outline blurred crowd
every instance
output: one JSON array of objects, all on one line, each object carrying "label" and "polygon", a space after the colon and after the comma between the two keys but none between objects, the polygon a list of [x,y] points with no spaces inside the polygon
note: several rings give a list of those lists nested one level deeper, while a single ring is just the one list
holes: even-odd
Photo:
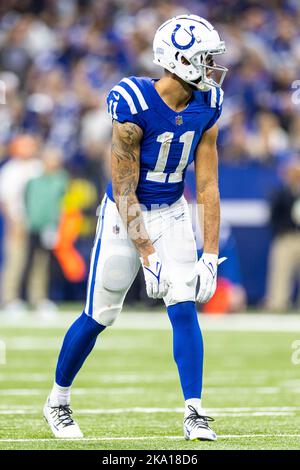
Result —
[{"label": "blurred crowd", "polygon": [[252,0],[241,0],[237,2],[226,0],[206,1],[188,0],[184,2],[153,0],[40,0],[8,0],[0,5],[0,79],[6,83],[8,107],[1,107],[0,158],[7,157],[7,143],[20,129],[37,134],[48,143],[61,148],[65,162],[77,162],[83,159],[92,159],[101,155],[110,131],[109,119],[105,107],[106,91],[123,76],[132,74],[156,76],[159,72],[152,62],[152,43],[154,30],[166,19],[179,13],[192,12],[209,19],[218,29],[227,45],[227,52],[221,60],[230,68],[224,86],[226,97],[220,139],[221,159],[237,161],[245,159],[255,159],[274,164],[300,151],[300,116],[297,104],[300,72],[300,3],[296,0],[268,0],[263,3]]},{"label": "blurred crowd", "polygon": [[[28,302],[28,275],[32,268],[31,260],[37,251],[46,254],[55,274],[58,268],[65,277],[72,276],[67,257],[77,265],[75,256],[83,256],[81,269],[76,280],[84,279],[88,249],[76,250],[70,240],[68,250],[75,249],[72,256],[57,238],[67,231],[69,238],[92,240],[94,214],[109,175],[109,144],[111,125],[106,109],[106,93],[122,76],[137,75],[159,76],[160,72],[152,62],[152,43],[154,30],[166,19],[175,15],[190,12],[205,17],[215,25],[227,46],[227,54],[219,60],[230,69],[224,83],[225,97],[223,114],[220,123],[219,147],[220,161],[235,163],[252,160],[280,169],[300,159],[300,79],[300,18],[300,4],[298,0],[267,0],[263,3],[253,0],[178,1],[174,0],[8,0],[0,3],[0,70],[1,98],[5,98],[5,105],[0,105],[0,200],[7,227],[6,248],[8,263],[2,276],[2,285],[9,282],[13,289],[3,288],[2,300],[6,303],[16,299]],[[41,260],[35,263],[40,274],[34,277],[42,286],[38,289],[40,301],[48,301],[49,293],[45,292],[45,269]],[[46,193],[51,195],[51,209],[47,205]]]}]

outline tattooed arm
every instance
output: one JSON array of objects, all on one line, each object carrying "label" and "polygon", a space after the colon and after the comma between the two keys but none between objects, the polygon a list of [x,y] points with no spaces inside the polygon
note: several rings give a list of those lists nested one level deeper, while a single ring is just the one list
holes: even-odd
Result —
[{"label": "tattooed arm", "polygon": [[148,265],[148,256],[156,251],[155,250],[149,238],[143,220],[141,208],[136,194],[136,190],[139,180],[140,158],[140,143],[143,133],[140,127],[130,122],[120,123],[114,120],[113,124],[112,147],[112,176],[113,194],[117,207],[128,233],[145,265]]}]

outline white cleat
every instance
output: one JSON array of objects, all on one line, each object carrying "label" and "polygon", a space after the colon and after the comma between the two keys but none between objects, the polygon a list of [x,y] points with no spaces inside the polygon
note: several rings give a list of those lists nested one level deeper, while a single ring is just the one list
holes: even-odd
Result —
[{"label": "white cleat", "polygon": [[52,432],[56,438],[82,438],[83,435],[78,425],[72,418],[72,411],[68,405],[62,406],[63,405],[51,407],[48,399],[45,405],[43,411],[45,420],[46,420],[50,427]]},{"label": "white cleat", "polygon": [[217,440],[217,436],[213,430],[209,426],[208,422],[213,421],[213,418],[206,416],[203,408],[197,411],[193,406],[189,405],[188,407],[190,412],[184,419],[183,427],[184,431],[184,436],[186,440],[216,441]]}]

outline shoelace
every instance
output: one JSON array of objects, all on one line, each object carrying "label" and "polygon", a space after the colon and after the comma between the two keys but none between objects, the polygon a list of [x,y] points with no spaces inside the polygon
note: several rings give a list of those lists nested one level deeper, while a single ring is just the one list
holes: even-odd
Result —
[{"label": "shoelace", "polygon": [[191,405],[187,406],[191,412],[184,420],[184,422],[186,422],[192,427],[209,428],[209,426],[208,422],[211,422],[215,420],[213,418],[208,416],[200,415],[195,408]]},{"label": "shoelace", "polygon": [[57,425],[61,425],[64,427],[70,426],[74,424],[74,422],[71,416],[73,412],[68,405],[62,406],[64,405],[61,405],[57,407],[52,407],[51,414],[56,414],[55,419],[56,419],[56,423]]}]

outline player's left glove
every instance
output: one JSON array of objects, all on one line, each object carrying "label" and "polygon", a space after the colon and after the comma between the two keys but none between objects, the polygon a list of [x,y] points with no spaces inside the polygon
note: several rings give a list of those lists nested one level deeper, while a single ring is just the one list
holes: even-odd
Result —
[{"label": "player's left glove", "polygon": [[192,273],[186,280],[187,285],[192,285],[196,277],[200,277],[200,285],[196,300],[201,303],[205,303],[209,301],[215,293],[217,282],[217,272],[218,266],[228,258],[223,257],[219,259],[216,254],[204,253],[200,259],[197,263]]}]

